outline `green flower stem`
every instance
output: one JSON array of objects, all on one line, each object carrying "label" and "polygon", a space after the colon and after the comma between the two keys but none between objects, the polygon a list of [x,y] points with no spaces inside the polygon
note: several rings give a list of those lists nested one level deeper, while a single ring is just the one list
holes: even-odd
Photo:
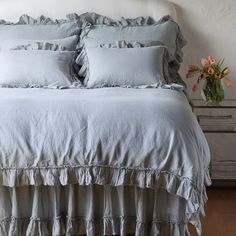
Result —
[{"label": "green flower stem", "polygon": [[207,82],[205,87],[204,90],[203,89],[207,101],[214,102],[212,103],[218,104],[224,99],[225,93],[224,95],[224,90],[221,83],[221,80],[215,79],[214,76],[209,76],[205,78]]}]

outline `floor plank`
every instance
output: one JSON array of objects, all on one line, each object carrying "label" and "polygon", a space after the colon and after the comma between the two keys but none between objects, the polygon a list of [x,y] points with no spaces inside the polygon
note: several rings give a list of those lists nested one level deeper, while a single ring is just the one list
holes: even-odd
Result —
[{"label": "floor plank", "polygon": [[[202,236],[236,236],[236,188],[209,188],[207,192],[208,194],[208,201],[205,208],[206,213],[206,217],[201,220],[202,222],[203,232]],[[193,229],[193,227],[190,228],[191,236],[195,236],[197,235]]]}]

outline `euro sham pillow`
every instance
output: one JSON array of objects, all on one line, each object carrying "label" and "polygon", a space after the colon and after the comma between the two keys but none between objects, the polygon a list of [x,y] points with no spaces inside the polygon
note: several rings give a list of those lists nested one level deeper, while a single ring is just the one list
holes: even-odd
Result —
[{"label": "euro sham pillow", "polygon": [[134,41],[142,42],[153,41],[157,41],[166,46],[169,52],[178,62],[182,62],[182,48],[186,43],[181,31],[177,23],[168,16],[166,16],[156,22],[149,25],[148,21],[143,18],[139,18],[133,19],[133,24],[131,19],[116,22],[118,23],[111,22],[111,25],[107,24],[96,24],[94,25],[88,24],[88,26],[83,29],[80,36],[81,46],[83,46],[83,39],[90,39],[88,46],[95,47],[103,43],[112,43],[123,40],[131,42]]},{"label": "euro sham pillow", "polygon": [[[67,37],[62,39],[46,40],[39,40],[33,39],[35,40],[25,39],[12,39],[0,41],[0,50],[4,51],[11,50],[16,50],[23,49],[27,50],[28,48],[32,48],[32,45],[51,45],[49,44],[57,45],[57,47],[53,49],[55,50],[59,48],[62,50],[73,51],[75,52],[78,41],[78,36],[76,35],[73,36]],[[43,46],[40,47],[43,48]]]},{"label": "euro sham pillow", "polygon": [[70,85],[74,76],[72,70],[72,61],[74,57],[74,52],[64,51],[30,50],[32,51],[18,50],[8,51],[0,52],[0,86],[3,87],[62,87]]},{"label": "euro sham pillow", "polygon": [[156,46],[155,47],[137,48],[87,48],[86,51],[88,59],[89,68],[85,82],[88,88],[111,87],[111,86],[130,87],[148,86],[159,85],[165,83],[164,64],[166,63],[165,59],[165,55],[167,52],[166,47]]},{"label": "euro sham pillow", "polygon": [[4,40],[13,39],[24,39],[49,40],[60,39],[79,34],[81,29],[78,23],[73,15],[69,15],[69,17],[65,20],[53,20],[49,18],[45,18],[44,15],[37,19],[34,19],[26,15],[20,17],[18,22],[14,24],[13,23],[5,22],[3,19],[0,24],[0,41]]}]

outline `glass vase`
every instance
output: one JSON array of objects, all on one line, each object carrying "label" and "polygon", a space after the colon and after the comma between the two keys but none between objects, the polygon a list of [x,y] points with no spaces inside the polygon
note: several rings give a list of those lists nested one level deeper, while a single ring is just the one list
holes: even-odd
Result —
[{"label": "glass vase", "polygon": [[203,94],[202,94],[204,98],[207,102],[207,103],[211,103],[215,105],[217,105],[222,101],[223,101],[225,95],[221,80],[213,77],[207,77],[206,80],[205,88],[203,90]]}]

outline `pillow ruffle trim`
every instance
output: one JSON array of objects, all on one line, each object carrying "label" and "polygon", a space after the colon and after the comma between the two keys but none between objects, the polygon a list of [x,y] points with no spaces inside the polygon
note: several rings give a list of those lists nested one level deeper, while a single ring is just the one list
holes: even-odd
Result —
[{"label": "pillow ruffle trim", "polygon": [[[23,88],[27,89],[32,88],[36,88],[53,89],[83,89],[85,88],[81,82],[78,79],[76,74],[72,74],[73,82],[70,83],[72,84],[64,85],[62,86],[57,84],[57,82],[53,84],[46,85],[34,84],[14,85],[10,84],[0,84],[0,88]],[[1,169],[0,171],[1,173]]]},{"label": "pillow ruffle trim", "polygon": [[54,44],[46,42],[35,42],[33,43],[18,45],[10,50],[42,50],[59,51],[67,51],[67,48],[63,46],[58,44]]},{"label": "pillow ruffle trim", "polygon": [[66,19],[54,19],[47,17],[46,17],[43,15],[39,16],[38,18],[34,18],[28,15],[23,14],[25,15],[20,16],[18,21],[14,23],[12,22],[10,22],[0,19],[0,25],[19,25],[36,24],[46,25],[57,24],[61,24],[71,22],[77,22],[79,18],[79,16],[75,13],[71,13],[73,14],[68,14],[66,17]]},{"label": "pillow ruffle trim", "polygon": [[[79,20],[81,24],[83,29],[80,36],[80,39],[83,40],[87,35],[93,27],[94,25],[96,26],[101,25],[118,27],[137,26],[138,26],[158,25],[173,19],[169,15],[163,16],[160,20],[156,21],[150,17],[139,17],[132,19],[127,19],[123,17],[119,20],[115,21],[105,16],[99,15],[95,13],[86,13],[84,14],[79,16],[80,20]],[[82,43],[81,46],[82,48]]]},{"label": "pillow ruffle trim", "polygon": [[[88,12],[80,15],[73,13],[66,15],[66,19],[53,19],[49,17],[42,15],[37,18],[34,18],[30,16],[25,14],[19,17],[19,20],[16,22],[11,22],[1,19],[0,20],[0,25],[9,25],[13,24],[17,25],[34,24],[60,24],[68,22],[77,22],[83,27],[89,26],[92,25],[97,25],[101,24],[111,26],[121,26],[142,25],[150,25],[155,23],[155,21],[150,17],[138,17],[134,19],[126,19],[122,17],[120,20],[116,21],[108,17],[98,14],[94,12]],[[158,21],[159,22],[168,20],[168,17],[170,18],[170,16],[165,16]]]}]

